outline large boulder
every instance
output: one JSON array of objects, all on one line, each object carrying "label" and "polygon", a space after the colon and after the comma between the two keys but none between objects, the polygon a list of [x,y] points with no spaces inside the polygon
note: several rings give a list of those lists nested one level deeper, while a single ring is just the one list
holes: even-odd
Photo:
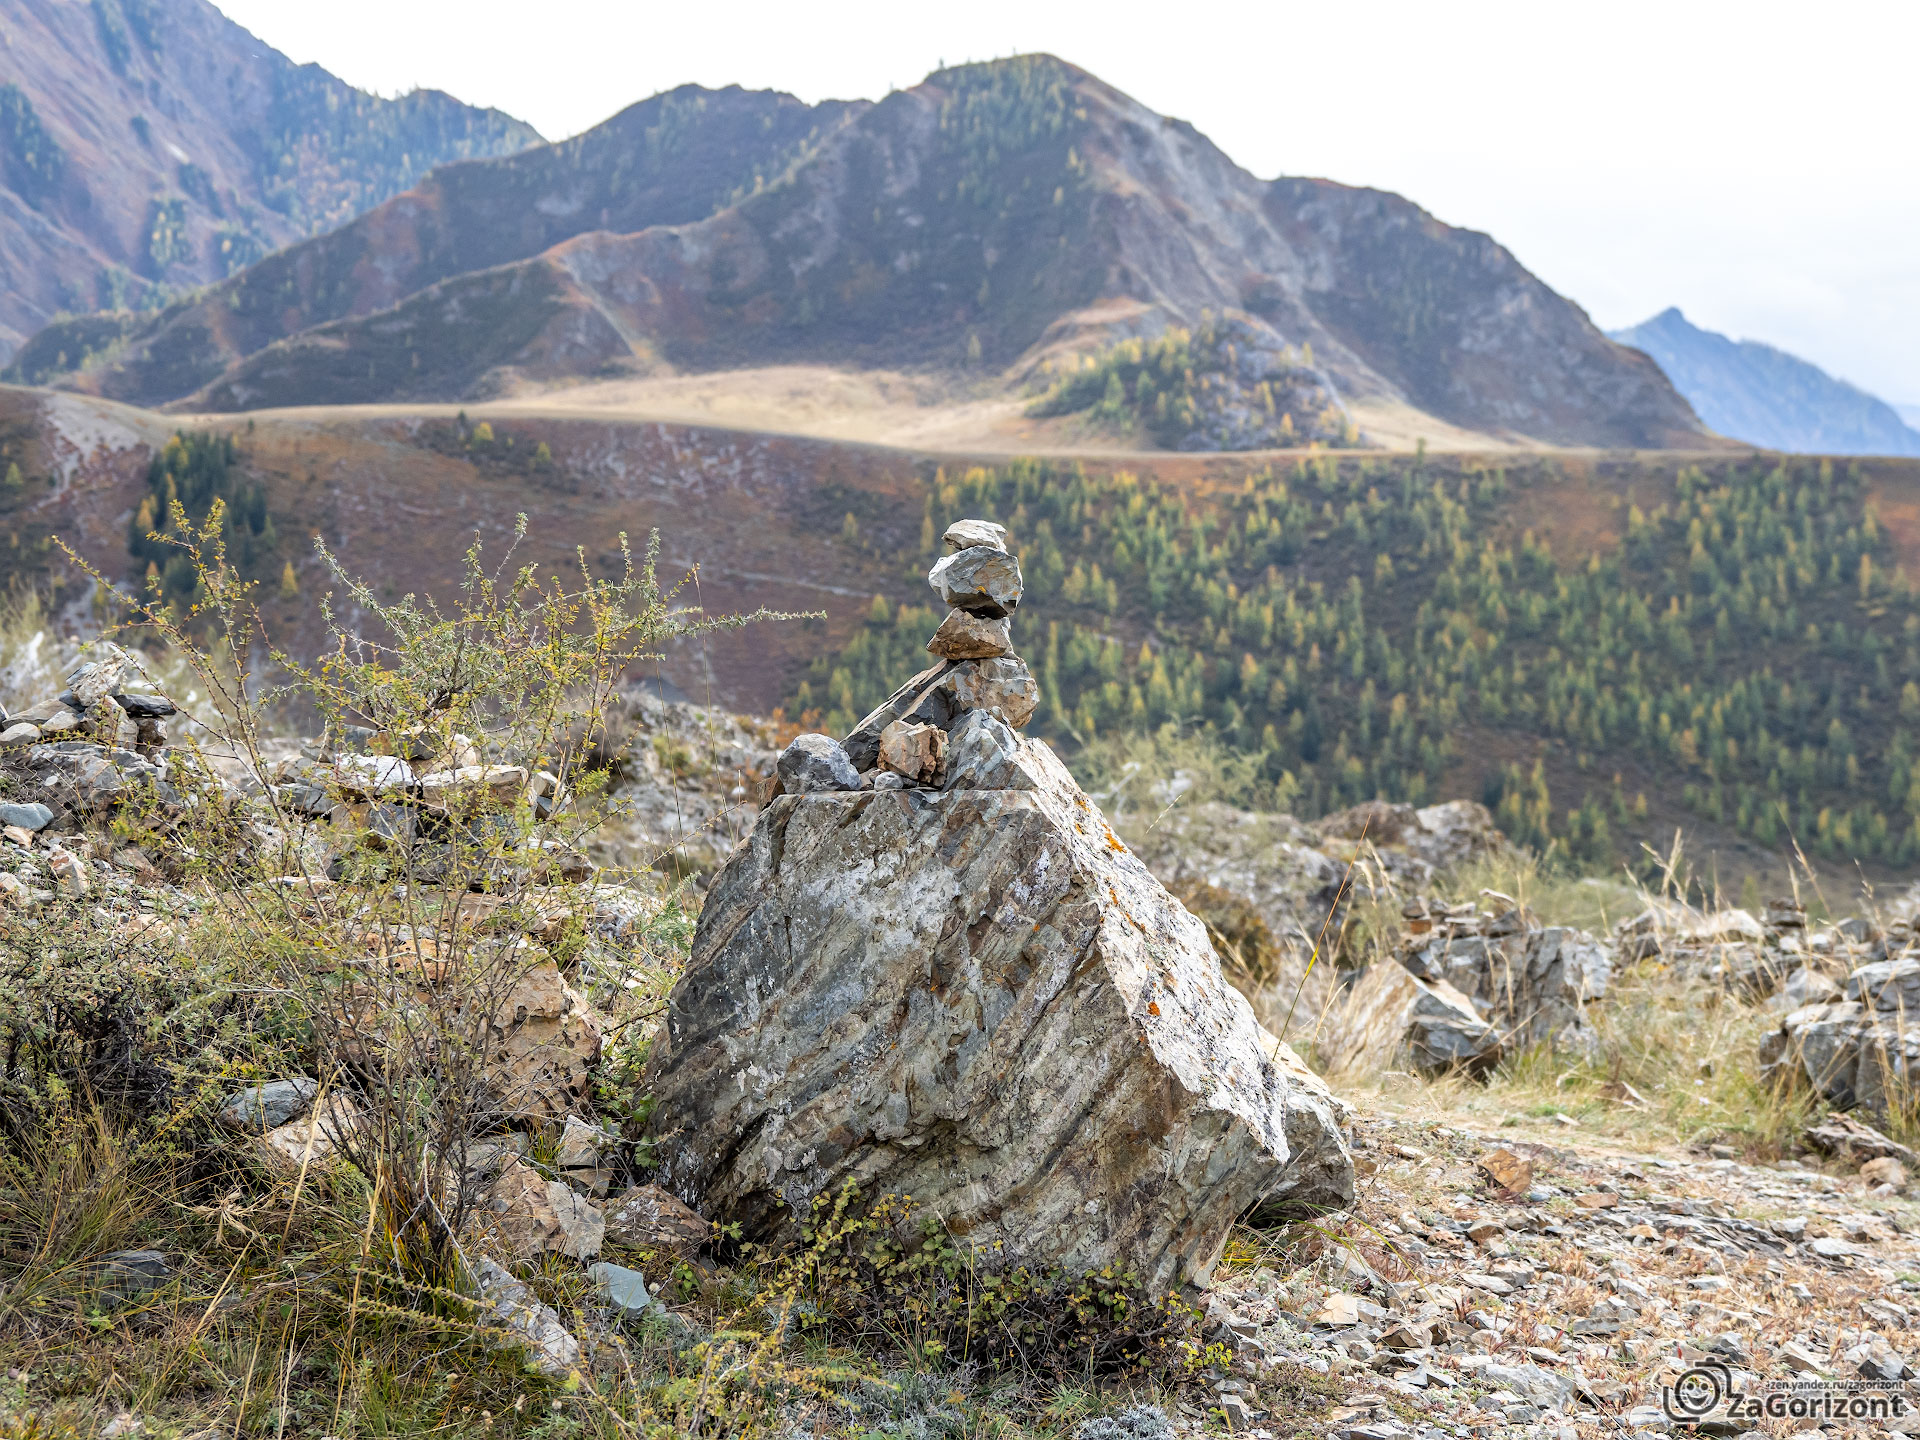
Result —
[{"label": "large boulder", "polygon": [[[747,843],[717,876],[703,910],[690,963],[673,991],[651,1086],[663,1182],[708,1217],[754,1241],[789,1237],[815,1201],[853,1180],[867,1202],[905,1194],[988,1266],[1130,1267],[1148,1290],[1207,1283],[1235,1217],[1290,1186],[1308,1208],[1351,1194],[1351,1170],[1330,1104],[1293,1103],[1305,1082],[1265,1046],[1248,1004],[1224,981],[1204,929],[1148,873],[1045,745],[981,714],[955,729],[947,788],[783,795],[762,812]],[[1289,1174],[1296,1153],[1311,1156],[1311,1175]]]}]

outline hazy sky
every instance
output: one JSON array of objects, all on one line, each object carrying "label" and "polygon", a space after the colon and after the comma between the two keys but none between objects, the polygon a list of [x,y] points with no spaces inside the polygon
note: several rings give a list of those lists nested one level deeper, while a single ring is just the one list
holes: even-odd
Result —
[{"label": "hazy sky", "polygon": [[1347,3],[1088,3],[1084,0],[977,0],[961,4],[868,3],[864,0],[655,4],[648,0],[216,0],[229,15],[278,48],[382,94],[426,85],[519,115],[553,139],[576,133],[646,95],[686,82],[784,89],[805,99],[877,97],[947,63],[1044,49],[1083,66],[1157,110],[1190,121],[1256,175],[1303,174],[1400,191],[1449,223],[1487,231],[1607,328],[1632,323],[1676,303],[1699,325],[1785,347],[1894,402],[1920,402],[1920,133],[1915,113],[1920,3],[1697,3],[1693,0]]}]

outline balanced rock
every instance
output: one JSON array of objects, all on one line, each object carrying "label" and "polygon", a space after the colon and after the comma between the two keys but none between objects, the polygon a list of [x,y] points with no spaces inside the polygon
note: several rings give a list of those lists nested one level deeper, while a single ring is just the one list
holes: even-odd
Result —
[{"label": "balanced rock", "polygon": [[1028,723],[1038,703],[1038,686],[1024,662],[1014,655],[979,660],[946,661],[916,675],[868,714],[840,744],[856,769],[865,772],[878,764],[880,735],[895,721],[931,725],[948,732],[968,710],[985,710],[1016,729]]},{"label": "balanced rock", "polygon": [[950,611],[926,646],[928,652],[941,658],[957,660],[985,658],[1006,655],[1011,651],[1010,622],[1006,617],[994,618],[974,615],[964,610],[956,609]]},{"label": "balanced rock", "polygon": [[847,751],[830,736],[809,732],[796,737],[780,755],[776,768],[783,792],[796,795],[828,791],[850,791],[860,789],[860,775]]},{"label": "balanced rock", "polygon": [[[715,880],[702,911],[691,960],[673,991],[650,1085],[663,1184],[747,1241],[790,1239],[815,1200],[854,1180],[866,1204],[904,1194],[987,1266],[1060,1266],[1071,1274],[1117,1263],[1151,1293],[1207,1282],[1234,1218],[1289,1184],[1295,1080],[1267,1049],[1247,1002],[1224,981],[1204,930],[1129,852],[1050,750],[986,716],[964,720],[958,735],[988,735],[1030,783],[1028,788],[823,792],[777,797]],[[1311,1146],[1318,1157],[1345,1154],[1336,1130]],[[1308,1190],[1339,1193],[1339,1176],[1316,1175]]]},{"label": "balanced rock", "polygon": [[926,785],[934,783],[940,771],[947,745],[947,735],[934,725],[894,721],[881,734],[878,758],[880,766],[912,783]]},{"label": "balanced rock", "polygon": [[942,557],[929,572],[929,583],[947,605],[990,618],[1004,618],[1017,608],[1023,593],[1023,581],[1018,561],[1003,548],[975,545]]},{"label": "balanced rock", "polygon": [[947,551],[952,552],[977,547],[1005,550],[1006,527],[993,522],[979,519],[963,519],[952,524],[944,532],[943,543]]}]

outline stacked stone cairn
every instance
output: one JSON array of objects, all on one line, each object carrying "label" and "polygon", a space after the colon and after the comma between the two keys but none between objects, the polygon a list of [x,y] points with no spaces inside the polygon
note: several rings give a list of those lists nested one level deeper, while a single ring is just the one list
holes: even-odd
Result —
[{"label": "stacked stone cairn", "polygon": [[1025,728],[1036,708],[1039,690],[1027,666],[1012,649],[1009,622],[1024,593],[1019,561],[1006,548],[1004,526],[970,518],[951,525],[944,534],[945,555],[930,569],[929,584],[951,608],[925,647],[938,661],[893,692],[840,742],[820,733],[799,736],[778,762],[778,794],[925,788],[1001,788],[1018,749],[1012,732]]},{"label": "stacked stone cairn", "polygon": [[1009,637],[1023,582],[1001,526],[970,519],[951,526],[929,582],[952,608],[928,645],[937,662],[892,693],[843,739],[800,735],[777,762],[778,790],[709,889],[687,967],[673,989],[649,1080],[662,1186],[751,1244],[789,1240],[812,1206],[853,1183],[869,1205],[884,1195],[908,1196],[989,1269],[1016,1265],[1075,1274],[1113,1264],[1152,1293],[1208,1282],[1234,1219],[1252,1210],[1273,1220],[1323,1214],[1352,1203],[1353,1175],[1337,1102],[1225,981],[1203,925],[1174,899],[1121,840],[1046,743],[1021,733],[1036,709],[1037,686]]}]

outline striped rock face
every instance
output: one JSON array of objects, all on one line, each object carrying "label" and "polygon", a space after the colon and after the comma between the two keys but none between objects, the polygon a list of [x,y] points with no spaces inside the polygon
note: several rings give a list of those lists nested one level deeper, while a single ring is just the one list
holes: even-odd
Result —
[{"label": "striped rock face", "polygon": [[988,1265],[1060,1266],[1073,1273],[1117,1261],[1151,1291],[1207,1283],[1233,1220],[1259,1200],[1286,1189],[1297,1166],[1351,1168],[1336,1124],[1304,1128],[1291,1092],[1299,1083],[1263,1036],[1245,1000],[1225,982],[1204,930],[1137,862],[1046,745],[997,726],[994,764],[949,765],[948,788],[784,795],[769,806],[708,893],[690,965],[674,989],[652,1083],[667,1186],[707,1216],[762,1242],[788,1237],[814,1201],[853,1179],[866,1203],[907,1194]]}]

